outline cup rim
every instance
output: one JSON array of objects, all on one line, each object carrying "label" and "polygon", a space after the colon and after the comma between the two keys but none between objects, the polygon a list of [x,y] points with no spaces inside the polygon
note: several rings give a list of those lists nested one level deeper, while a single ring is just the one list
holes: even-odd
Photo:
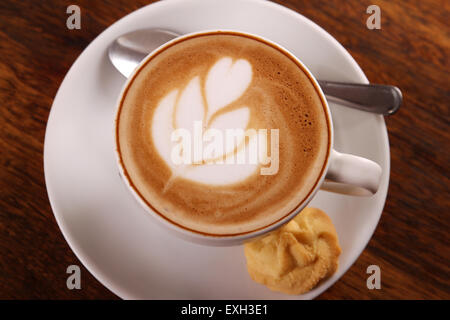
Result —
[{"label": "cup rim", "polygon": [[[279,44],[264,37],[247,32],[230,29],[209,29],[188,33],[175,38],[163,44],[148,54],[139,64],[127,79],[115,104],[114,124],[113,129],[115,156],[121,178],[136,199],[146,212],[155,217],[158,224],[168,228],[172,232],[181,237],[189,241],[203,244],[206,243],[214,245],[228,245],[239,244],[246,240],[260,236],[277,228],[286,223],[296,216],[299,212],[305,208],[315,195],[322,185],[329,167],[331,153],[334,141],[333,126],[330,109],[328,103],[322,90],[316,79],[309,69],[304,65],[302,61],[288,50]],[[269,45],[278,50],[294,61],[297,65],[307,76],[313,85],[321,100],[327,124],[328,134],[328,145],[324,163],[320,173],[314,185],[309,191],[306,197],[302,199],[294,209],[280,218],[267,225],[253,230],[231,234],[211,234],[186,227],[170,219],[158,211],[145,199],[134,185],[125,168],[120,151],[118,135],[118,130],[119,118],[124,98],[127,93],[130,86],[136,77],[148,62],[155,56],[167,48],[187,39],[209,34],[232,34],[249,37]]]}]

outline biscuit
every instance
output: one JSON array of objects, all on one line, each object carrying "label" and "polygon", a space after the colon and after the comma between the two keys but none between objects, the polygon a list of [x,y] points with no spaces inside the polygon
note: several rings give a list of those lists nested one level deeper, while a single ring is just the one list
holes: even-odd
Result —
[{"label": "biscuit", "polygon": [[307,292],[317,285],[320,281],[331,276],[338,269],[338,258],[341,252],[336,231],[330,218],[321,210],[314,208],[305,208],[292,220],[280,228],[262,237],[245,244],[244,250],[247,261],[247,268],[252,280],[265,285],[272,290],[288,294],[301,294]]}]

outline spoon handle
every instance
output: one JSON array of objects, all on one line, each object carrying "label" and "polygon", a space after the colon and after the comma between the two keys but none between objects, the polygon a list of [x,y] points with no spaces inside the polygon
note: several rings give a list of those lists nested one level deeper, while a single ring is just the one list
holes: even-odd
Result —
[{"label": "spoon handle", "polygon": [[398,110],[402,102],[402,94],[399,88],[390,85],[370,84],[358,84],[324,81],[318,81],[322,90],[326,96],[328,101],[335,102],[339,104],[358,109],[385,115],[392,115]]}]

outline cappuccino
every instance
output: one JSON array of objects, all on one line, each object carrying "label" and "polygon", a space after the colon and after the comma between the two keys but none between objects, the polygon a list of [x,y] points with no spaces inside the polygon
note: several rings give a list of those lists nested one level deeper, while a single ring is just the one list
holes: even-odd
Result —
[{"label": "cappuccino", "polygon": [[324,171],[331,138],[326,106],[317,88],[301,65],[287,52],[259,38],[235,32],[210,32],[176,40],[153,53],[134,74],[123,94],[116,117],[116,141],[119,158],[126,178],[139,197],[155,212],[173,224],[194,232],[218,236],[228,236],[252,232],[277,222],[298,208],[314,189]]}]

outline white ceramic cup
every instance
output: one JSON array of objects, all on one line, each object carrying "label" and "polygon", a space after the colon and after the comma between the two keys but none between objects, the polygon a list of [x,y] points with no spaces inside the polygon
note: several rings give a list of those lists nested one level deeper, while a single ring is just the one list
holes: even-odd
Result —
[{"label": "white ceramic cup", "polygon": [[[136,68],[125,84],[117,102],[114,130],[116,145],[116,158],[121,176],[127,187],[144,209],[158,221],[161,225],[174,234],[186,240],[207,245],[224,246],[237,245],[275,229],[292,219],[303,209],[307,206],[319,189],[351,195],[371,196],[377,192],[382,172],[381,167],[376,163],[368,159],[353,155],[340,153],[333,149],[333,125],[330,110],[326,99],[317,81],[312,74],[302,62],[285,48],[265,38],[244,32],[233,30],[208,30],[184,35],[170,41],[151,52]],[[214,33],[219,32],[231,32],[250,36],[272,45],[293,58],[307,74],[320,95],[326,111],[326,117],[328,118],[330,141],[324,168],[318,182],[296,209],[284,218],[255,231],[242,234],[223,236],[210,235],[189,230],[173,223],[150,208],[135,189],[126,174],[120,160],[117,143],[117,118],[119,114],[119,106],[128,87],[134,78],[149,59],[166,47],[180,42],[184,39],[197,35]]]}]

